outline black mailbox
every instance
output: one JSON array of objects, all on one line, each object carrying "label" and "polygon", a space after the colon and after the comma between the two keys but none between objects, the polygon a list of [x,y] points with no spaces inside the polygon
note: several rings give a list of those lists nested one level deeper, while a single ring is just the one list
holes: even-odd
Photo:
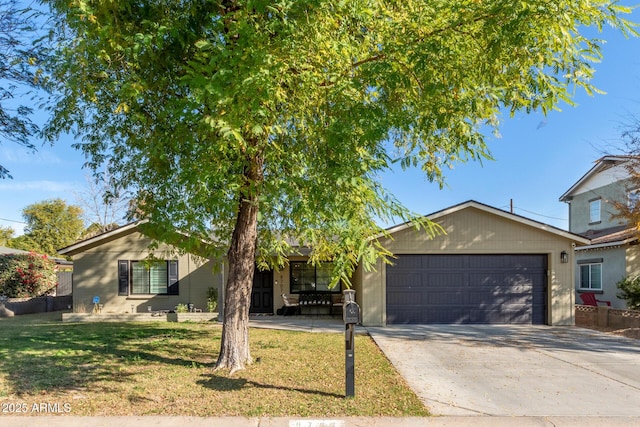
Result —
[{"label": "black mailbox", "polygon": [[358,324],[360,321],[360,309],[357,303],[353,302],[348,302],[343,305],[343,319],[345,324]]}]

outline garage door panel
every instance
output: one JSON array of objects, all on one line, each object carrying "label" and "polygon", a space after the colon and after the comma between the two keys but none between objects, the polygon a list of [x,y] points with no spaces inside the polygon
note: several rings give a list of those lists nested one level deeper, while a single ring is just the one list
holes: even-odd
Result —
[{"label": "garage door panel", "polygon": [[428,275],[422,275],[423,279],[422,282],[425,286],[445,288],[456,287],[462,286],[468,283],[463,273],[454,272],[448,273],[439,272],[435,272]]},{"label": "garage door panel", "polygon": [[468,298],[464,292],[453,290],[442,290],[434,289],[429,292],[423,292],[422,300],[423,304],[432,305],[440,305],[455,306],[464,303],[468,302]]},{"label": "garage door panel", "polygon": [[423,298],[424,292],[414,291],[415,292],[407,291],[402,291],[400,292],[395,292],[387,298],[387,304],[393,306],[402,306],[407,307],[417,303],[421,305],[423,304]]},{"label": "garage door panel", "polygon": [[421,287],[423,278],[421,274],[417,271],[413,271],[407,272],[400,270],[397,274],[387,279],[387,286],[393,288],[404,289],[402,288]]},{"label": "garage door panel", "polygon": [[[528,323],[541,324],[545,322],[546,286],[546,255],[411,255],[406,263],[404,259],[405,255],[399,255],[396,265],[387,267],[387,323]],[[395,294],[403,294],[401,299]]]},{"label": "garage door panel", "polygon": [[423,258],[422,267],[435,270],[438,269],[443,269],[447,270],[456,269],[461,269],[465,268],[466,260],[461,257],[441,256],[437,256],[425,257],[422,255],[418,255]]}]

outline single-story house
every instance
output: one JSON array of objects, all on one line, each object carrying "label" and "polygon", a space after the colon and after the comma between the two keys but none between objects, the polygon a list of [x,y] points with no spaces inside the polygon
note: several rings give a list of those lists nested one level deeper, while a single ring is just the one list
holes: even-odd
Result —
[{"label": "single-story house", "polygon": [[104,313],[139,313],[151,311],[172,310],[179,304],[195,304],[201,309],[206,307],[207,293],[210,286],[220,290],[223,282],[224,272],[220,270],[216,271],[214,262],[195,254],[178,255],[169,245],[161,245],[152,251],[154,262],[148,261],[152,239],[140,232],[140,222],[135,222],[73,244],[58,251],[61,254],[71,256],[74,262],[73,293],[73,312],[91,311],[94,306],[94,300],[100,303]]},{"label": "single-story house", "polygon": [[[395,256],[389,265],[380,261],[373,272],[357,267],[353,280],[357,301],[361,308],[363,325],[370,326],[409,323],[479,323],[572,325],[574,321],[574,291],[573,247],[589,244],[589,240],[560,229],[474,201],[469,201],[426,216],[441,225],[446,233],[433,238],[405,223],[388,229],[388,237],[378,237]],[[136,224],[132,224],[65,248],[59,253],[73,256],[75,266],[74,304],[88,304],[94,296],[100,296],[107,312],[146,311],[148,305],[155,309],[170,309],[179,303],[192,303],[201,308],[206,304],[205,293],[210,286],[222,289],[225,277],[224,262],[202,259],[195,255],[169,259],[156,268],[145,269],[142,261],[147,255],[149,239],[139,232]],[[312,308],[328,314],[340,295],[340,289],[329,290],[330,265],[313,266],[302,256],[292,256],[284,269],[276,271],[256,271],[250,312],[274,314],[282,307],[282,293],[299,299],[303,311]],[[164,259],[160,247],[155,258]]]}]

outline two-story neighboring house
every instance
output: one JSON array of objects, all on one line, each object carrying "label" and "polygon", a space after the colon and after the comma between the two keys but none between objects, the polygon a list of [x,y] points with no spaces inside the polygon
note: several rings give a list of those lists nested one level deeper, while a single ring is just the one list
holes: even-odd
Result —
[{"label": "two-story neighboring house", "polygon": [[580,294],[584,292],[595,292],[598,300],[610,301],[614,308],[626,308],[626,302],[616,297],[618,291],[616,285],[618,281],[627,276],[640,275],[640,247],[636,228],[629,226],[623,218],[616,218],[617,211],[615,204],[628,202],[638,189],[632,186],[627,166],[632,159],[626,156],[606,156],[597,160],[591,169],[560,197],[560,200],[569,204],[569,231],[592,240],[590,245],[575,248],[576,275],[576,303],[581,303]]}]

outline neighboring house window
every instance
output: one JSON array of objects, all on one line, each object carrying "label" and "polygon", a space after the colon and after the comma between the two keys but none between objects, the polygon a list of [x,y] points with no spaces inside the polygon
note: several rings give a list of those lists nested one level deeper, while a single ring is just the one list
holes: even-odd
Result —
[{"label": "neighboring house window", "polygon": [[290,283],[291,293],[297,293],[307,291],[330,291],[340,293],[340,286],[336,286],[332,289],[329,289],[333,267],[331,263],[325,263],[315,266],[305,262],[291,262],[290,267]]},{"label": "neighboring house window", "polygon": [[589,222],[592,223],[600,222],[601,220],[601,199],[597,199],[589,202]]},{"label": "neighboring house window", "polygon": [[178,270],[178,261],[173,260],[150,263],[142,261],[137,261],[119,260],[118,265],[119,287],[119,295],[179,295]]},{"label": "neighboring house window", "polygon": [[580,264],[580,289],[598,290],[602,290],[602,263],[593,263],[591,264]]}]

